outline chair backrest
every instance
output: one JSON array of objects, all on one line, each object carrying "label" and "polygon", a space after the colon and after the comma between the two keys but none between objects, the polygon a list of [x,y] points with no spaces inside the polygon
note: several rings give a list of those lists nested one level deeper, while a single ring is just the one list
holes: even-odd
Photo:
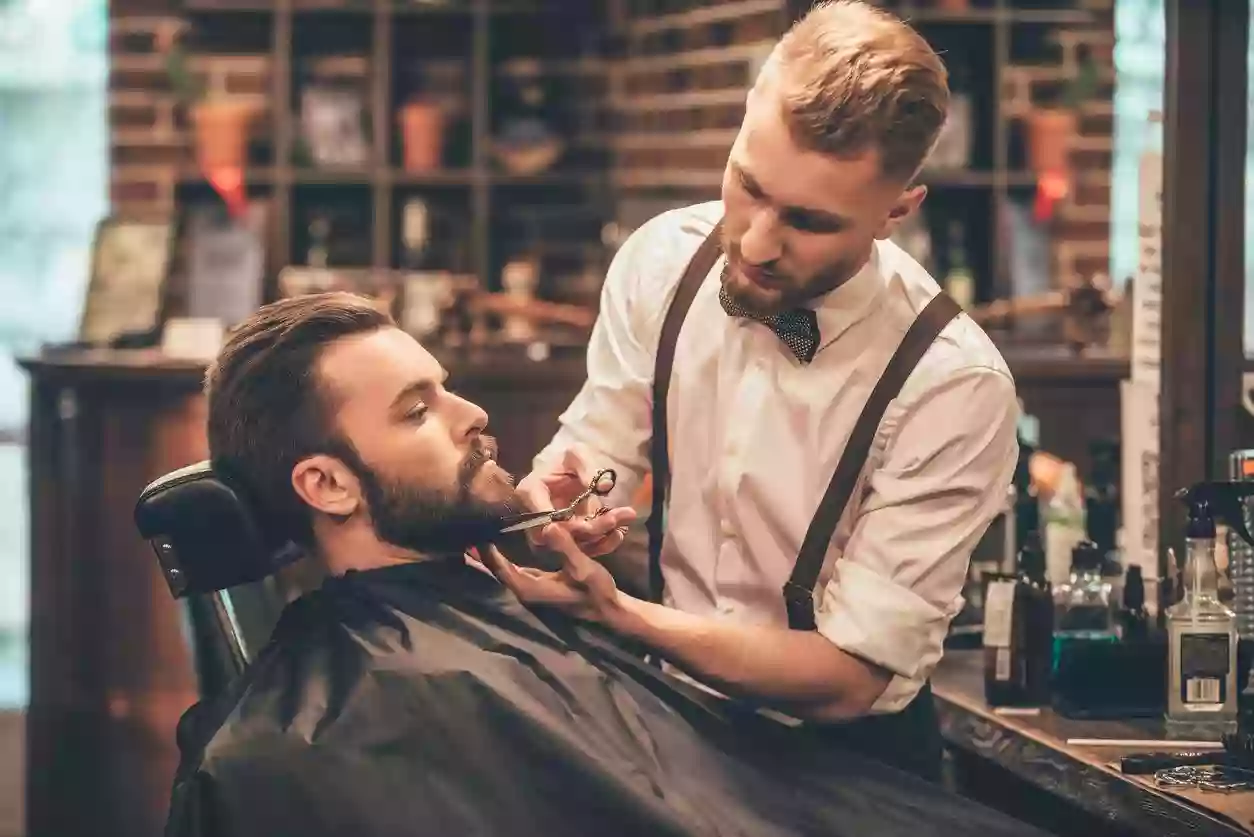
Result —
[{"label": "chair backrest", "polygon": [[199,462],[164,475],[144,488],[136,504],[134,518],[140,533],[152,546],[172,595],[185,602],[193,650],[204,695],[214,693],[241,672],[267,638],[284,604],[272,575],[283,567],[304,556],[292,543],[276,547],[267,541],[253,509],[243,500],[243,493],[216,474],[208,462]]}]

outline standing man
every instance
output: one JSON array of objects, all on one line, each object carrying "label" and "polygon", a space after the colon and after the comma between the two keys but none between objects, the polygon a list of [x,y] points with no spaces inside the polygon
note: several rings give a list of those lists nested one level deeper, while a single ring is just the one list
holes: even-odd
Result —
[{"label": "standing man", "polygon": [[625,505],[647,472],[652,471],[653,602],[621,593],[605,569],[540,573],[500,564],[497,574],[525,601],[564,608],[642,645],[698,682],[729,696],[772,710],[927,777],[940,773],[940,741],[928,682],[960,598],[971,552],[1004,501],[1017,455],[1015,386],[1005,362],[989,338],[948,299],[922,267],[887,239],[927,193],[914,181],[947,115],[947,70],[925,40],[900,20],[865,3],[848,0],[815,7],[782,38],[748,94],[745,118],[727,163],[720,201],[668,211],[646,223],[625,242],[610,267],[588,353],[588,379],[519,491],[535,508],[553,508],[578,491],[593,468],[614,467],[620,482],[611,505]]}]

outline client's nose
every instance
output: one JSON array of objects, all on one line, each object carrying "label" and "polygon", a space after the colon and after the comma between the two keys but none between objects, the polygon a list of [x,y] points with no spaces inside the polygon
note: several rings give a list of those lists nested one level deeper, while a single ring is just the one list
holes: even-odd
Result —
[{"label": "client's nose", "polygon": [[484,432],[488,423],[488,416],[484,410],[476,404],[453,394],[457,416],[454,426],[457,431],[458,438],[471,438]]}]

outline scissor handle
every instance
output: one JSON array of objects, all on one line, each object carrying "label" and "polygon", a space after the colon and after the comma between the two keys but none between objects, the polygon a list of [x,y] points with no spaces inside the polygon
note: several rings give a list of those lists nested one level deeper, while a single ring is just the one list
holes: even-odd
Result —
[{"label": "scissor handle", "polygon": [[616,484],[617,475],[615,470],[611,468],[606,468],[599,471],[595,474],[589,485],[589,493],[601,496],[606,496],[612,491]]},{"label": "scissor handle", "polygon": [[546,512],[532,512],[513,516],[503,521],[503,531],[517,531],[547,524],[551,522],[560,522],[568,520],[573,517],[577,506],[592,495],[605,496],[613,489],[616,483],[616,471],[606,468],[597,472],[589,483],[588,487],[565,508]]}]

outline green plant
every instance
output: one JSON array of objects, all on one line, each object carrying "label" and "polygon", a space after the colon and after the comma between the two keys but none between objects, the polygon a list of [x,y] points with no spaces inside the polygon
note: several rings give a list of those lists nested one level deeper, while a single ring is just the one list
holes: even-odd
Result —
[{"label": "green plant", "polygon": [[188,65],[188,53],[180,44],[174,44],[166,54],[166,69],[172,90],[180,103],[185,106],[191,105],[205,97],[206,93],[206,86],[190,69]]},{"label": "green plant", "polygon": [[1082,50],[1078,56],[1079,69],[1075,76],[1067,82],[1062,91],[1060,103],[1063,107],[1069,110],[1078,110],[1083,103],[1096,95],[1100,84],[1100,71],[1098,65],[1086,51]]}]

